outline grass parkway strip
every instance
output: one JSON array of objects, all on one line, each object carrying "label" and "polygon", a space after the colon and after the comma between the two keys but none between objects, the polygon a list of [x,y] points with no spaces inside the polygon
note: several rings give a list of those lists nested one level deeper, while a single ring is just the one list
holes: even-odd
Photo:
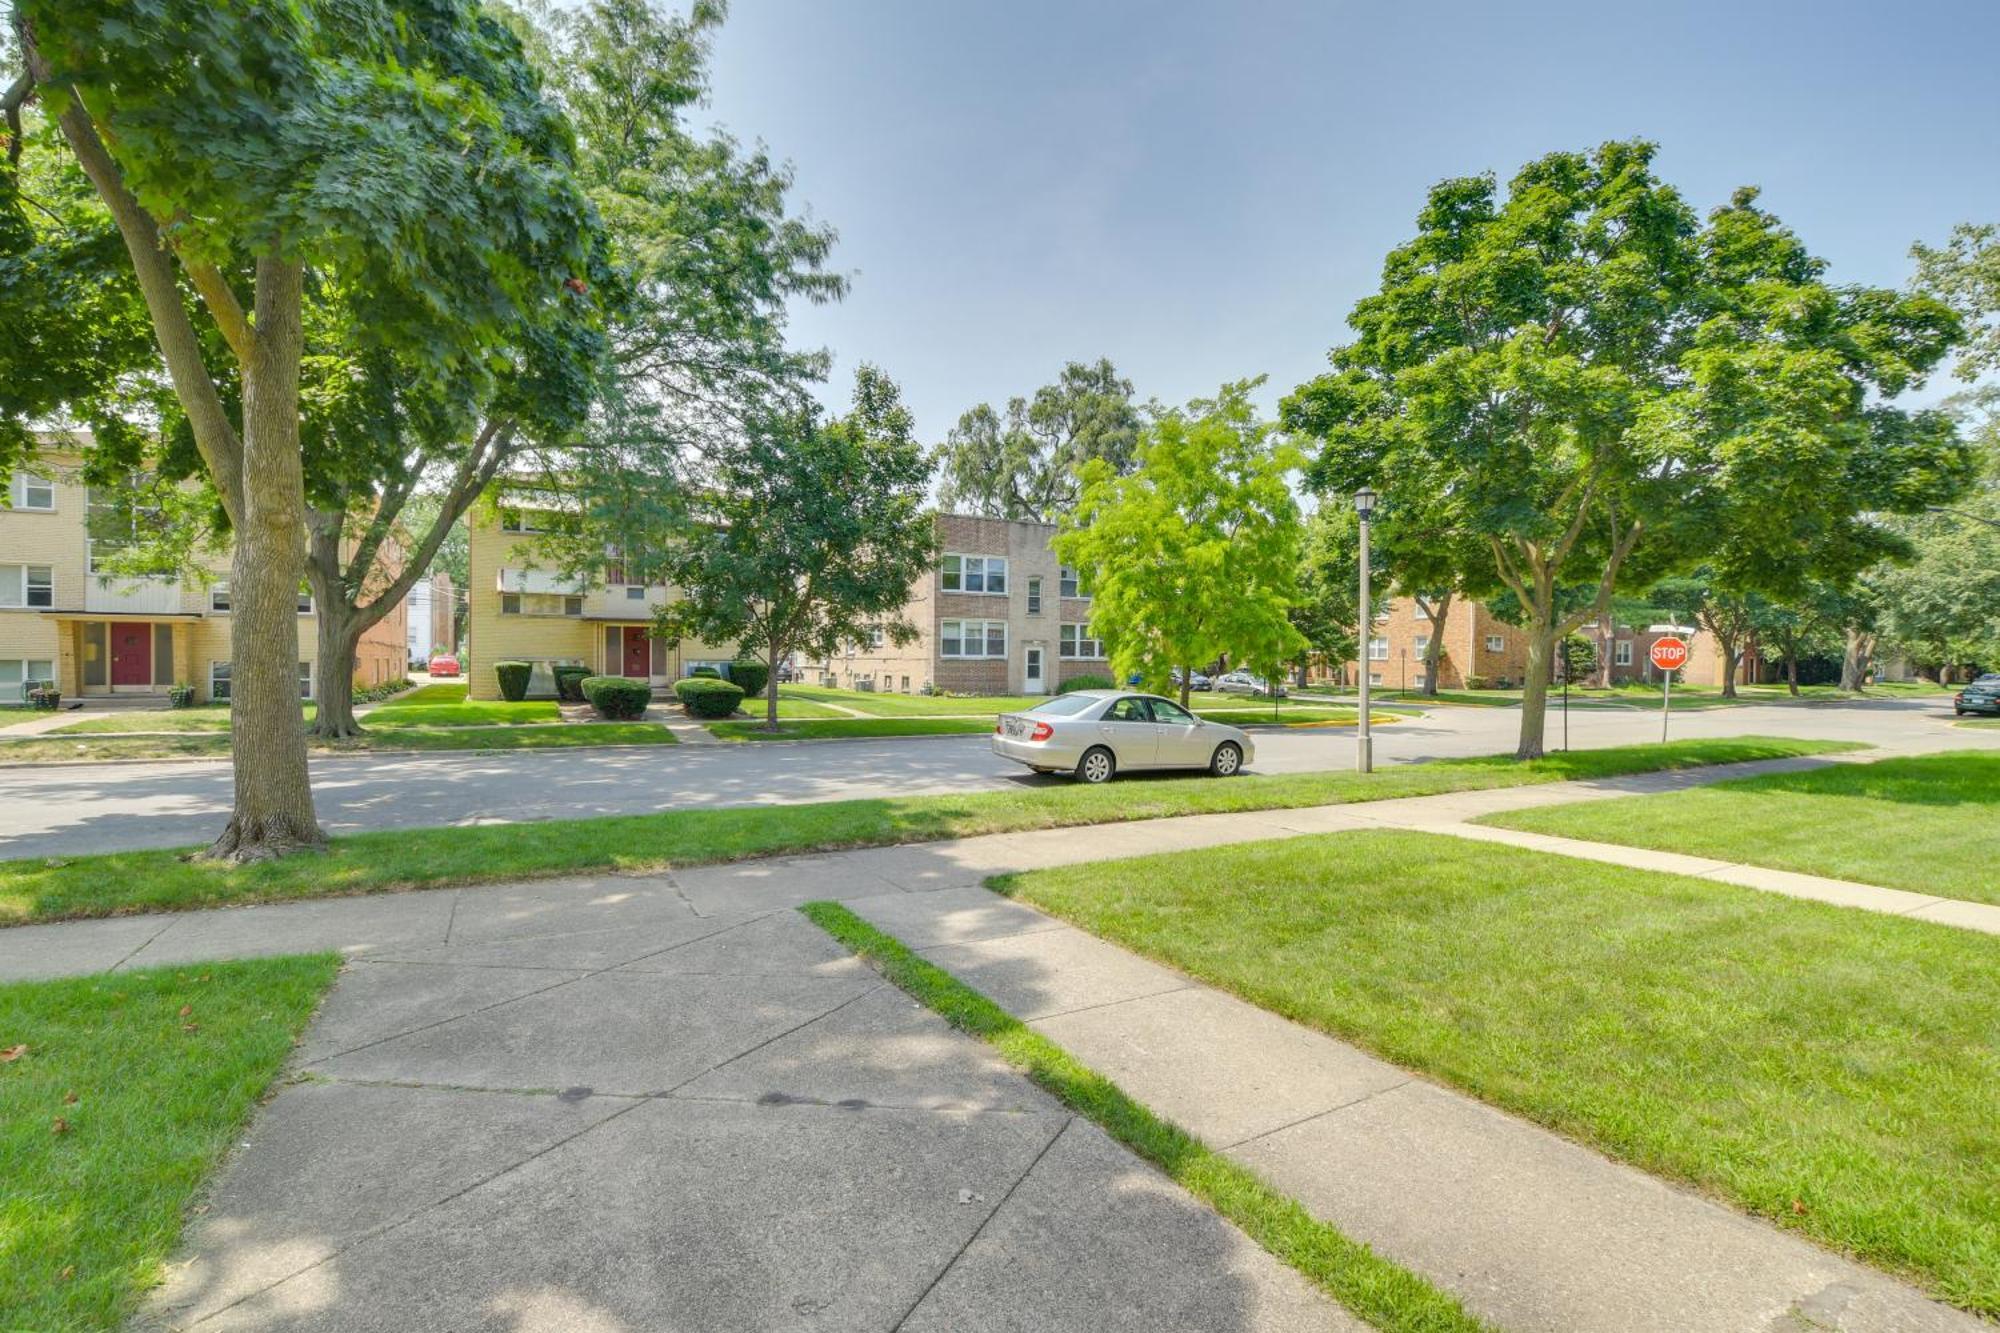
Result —
[{"label": "grass parkway strip", "polygon": [[2000,1315],[2000,1097],[2000,975],[1992,939],[1937,925],[1790,899],[1728,885],[1421,833],[1363,831],[1076,866],[1000,878],[992,886],[1111,941],[1654,1173],[1698,1188],[1810,1239],[1916,1281],[1940,1298],[1986,1316]]},{"label": "grass parkway strip", "polygon": [[1160,1118],[1050,1040],[1024,1025],[990,1000],[837,903],[817,901],[799,910],[904,991],[960,1029],[987,1042],[1007,1061],[1069,1107],[1093,1121],[1369,1323],[1380,1329],[1424,1333],[1487,1329],[1453,1297],[1312,1216],[1302,1205],[1175,1125]]},{"label": "grass parkway strip", "polygon": [[0,1159],[8,1163],[0,1199],[0,1328],[97,1332],[119,1328],[174,1247],[193,1194],[230,1144],[285,1061],[339,966],[331,954],[150,970],[59,981],[0,985]]},{"label": "grass parkway strip", "polygon": [[1694,790],[1487,816],[1482,823],[1579,839],[1664,850],[1987,903],[2000,903],[2000,751],[1950,752],[1729,781]]},{"label": "grass parkway strip", "polygon": [[189,859],[190,848],[0,861],[0,925],[589,873],[647,871],[760,857],[912,843],[1005,832],[1200,814],[1306,807],[1805,756],[1858,748],[1841,742],[1745,737],[1560,753],[1525,763],[1501,756],[1394,767],[1365,775],[1337,772],[1223,779],[1184,777],[1083,786],[1064,783],[1002,791],[702,810],[504,825],[383,831],[332,839],[326,851],[236,867]]}]

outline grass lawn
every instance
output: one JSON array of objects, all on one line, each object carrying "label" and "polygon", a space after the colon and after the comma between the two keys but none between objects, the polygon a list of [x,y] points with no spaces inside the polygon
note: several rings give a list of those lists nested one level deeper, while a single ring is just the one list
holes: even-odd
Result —
[{"label": "grass lawn", "polygon": [[519,725],[533,723],[555,723],[561,720],[559,707],[554,700],[425,702],[407,696],[378,706],[360,718],[363,727]]},{"label": "grass lawn", "polygon": [[763,721],[724,721],[708,723],[708,729],[719,738],[728,741],[815,740],[970,734],[989,733],[995,725],[990,715],[986,717],[943,717],[845,718],[787,721],[782,718],[780,730],[775,733],[766,730]]},{"label": "grass lawn", "polygon": [[1381,831],[1239,846],[1039,872],[1001,881],[1004,891],[1293,1019],[1337,1035],[1655,1173],[1708,1190],[1782,1227],[1912,1278],[1955,1305],[2000,1315],[2000,975],[1991,938],[1941,926],[1439,835]]},{"label": "grass lawn", "polygon": [[1275,1257],[1288,1263],[1375,1328],[1418,1333],[1472,1332],[1486,1327],[1450,1295],[1351,1239],[1251,1172],[1170,1122],[1164,1121],[1047,1037],[1027,1027],[991,1001],[837,903],[819,901],[799,910],[907,993],[958,1028],[992,1045],[1002,1058],[1075,1111],[1086,1116],[1232,1222]]},{"label": "grass lawn", "polygon": [[[559,722],[561,716],[554,701],[466,701],[464,685],[429,685],[373,709],[361,718],[363,728],[485,726]],[[56,729],[49,735],[69,736],[143,732],[210,733],[220,735],[228,732],[230,713],[228,704],[206,704],[184,709],[121,710],[94,715]],[[309,722],[316,716],[316,705],[307,701],[302,708],[303,721]]]},{"label": "grass lawn", "polygon": [[[1433,704],[1487,707],[1516,707],[1522,698],[1519,690],[1457,691],[1441,689],[1435,697],[1425,696],[1419,691],[1370,687],[1371,704],[1390,703],[1426,706]],[[1358,701],[1358,692],[1352,688],[1315,690],[1296,692],[1294,698],[1301,701],[1336,699],[1346,701]]]},{"label": "grass lawn", "polygon": [[1503,756],[1398,766],[1366,775],[1338,772],[1219,779],[1197,776],[1119,781],[1092,787],[1054,780],[1002,791],[699,810],[502,825],[391,830],[335,838],[327,851],[238,867],[180,859],[183,850],[150,850],[65,858],[0,860],[0,924],[596,872],[653,870],[770,855],[918,842],[982,834],[1207,813],[1303,807],[1784,757],[1853,748],[1836,743],[1773,738],[1733,738],[1572,752],[1525,763]]},{"label": "grass lawn", "polygon": [[1738,780],[1698,789],[1488,816],[1480,822],[1574,838],[1660,849],[1990,903],[2000,903],[2000,752],[1968,750]]},{"label": "grass lawn", "polygon": [[0,1327],[25,1330],[112,1330],[120,1327],[175,1245],[194,1193],[223,1155],[286,1058],[339,966],[331,954],[0,985],[0,1051],[27,1048],[0,1067],[0,1159],[8,1163],[0,1203]]},{"label": "grass lawn", "polygon": [[[1240,727],[1277,725],[1286,726],[1353,725],[1358,719],[1358,709],[1335,707],[1288,706],[1274,714],[1267,704],[1262,707],[1252,706],[1230,709],[1200,709],[1200,716],[1207,720]],[[1405,720],[1406,714],[1374,711],[1371,707],[1371,721],[1375,726]]]},{"label": "grass lawn", "polygon": [[[338,742],[309,742],[316,753],[366,753],[371,751],[566,748],[624,744],[672,744],[676,738],[662,726],[650,723],[593,723],[566,725],[369,726],[370,719],[363,719],[368,730],[362,737]],[[229,758],[231,741],[226,733],[198,733],[176,736],[43,737],[0,741],[0,763],[42,763],[66,760],[116,761],[185,757]]]},{"label": "grass lawn", "polygon": [[969,715],[975,714],[988,716],[1030,707],[1048,696],[928,696],[857,691],[807,685],[780,686],[781,699],[788,697],[809,702],[837,704],[874,717],[907,717]]},{"label": "grass lawn", "polygon": [[[58,728],[47,734],[66,736],[145,732],[227,733],[230,725],[230,710],[228,704],[203,704],[184,709],[124,709],[96,714]],[[310,723],[316,715],[316,704],[305,702],[302,709],[302,721]]]},{"label": "grass lawn", "polygon": [[[778,705],[778,715],[781,720],[852,718],[852,714],[827,704],[792,697],[781,693]],[[765,700],[762,695],[745,698],[739,705],[737,717],[762,721],[765,713]],[[669,707],[678,706],[670,703]]]}]

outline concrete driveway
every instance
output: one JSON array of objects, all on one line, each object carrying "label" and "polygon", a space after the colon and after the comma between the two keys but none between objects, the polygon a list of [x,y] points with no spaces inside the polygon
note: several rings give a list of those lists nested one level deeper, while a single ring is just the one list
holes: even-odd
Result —
[{"label": "concrete driveway", "polygon": [[[814,742],[479,754],[422,754],[319,758],[312,765],[319,816],[330,832],[551,819],[683,809],[1002,789],[1061,783],[1061,778],[1037,778],[991,754],[984,736],[845,742]],[[0,859],[199,844],[215,835],[230,808],[231,776],[225,761],[0,767]],[[1676,714],[1672,734],[1678,738],[1763,734],[1862,741],[1890,748],[1973,748],[1996,734],[1951,728],[1949,705],[1912,699],[1843,704],[1755,705]],[[1514,748],[1519,714],[1512,708],[1442,708],[1377,729],[1377,763],[1384,765],[1506,752]],[[1281,773],[1345,768],[1353,762],[1352,728],[1268,731],[1258,735],[1258,772]],[[1641,708],[1595,706],[1570,712],[1570,744],[1577,749],[1653,741],[1659,737],[1658,713]],[[1551,716],[1548,743],[1562,744],[1562,719]]]}]

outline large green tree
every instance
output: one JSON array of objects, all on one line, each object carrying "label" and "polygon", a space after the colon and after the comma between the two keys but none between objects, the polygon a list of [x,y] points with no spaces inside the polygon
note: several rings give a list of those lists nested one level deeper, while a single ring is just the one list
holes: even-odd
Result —
[{"label": "large green tree", "polygon": [[770,664],[765,701],[766,727],[777,729],[778,668],[792,652],[824,656],[879,629],[898,645],[914,640],[918,628],[901,616],[911,586],[936,560],[935,524],[924,503],[934,464],[913,437],[912,420],[893,381],[866,364],[857,371],[851,411],[830,421],[810,402],[753,412],[738,437],[718,445],[711,461],[712,488],[704,493],[687,531],[661,537],[649,516],[625,540],[628,551],[644,550],[681,593],[659,613],[657,632],[670,638],[692,635],[714,642],[738,640]]},{"label": "large green tree", "polygon": [[942,506],[995,517],[1055,522],[1075,505],[1079,489],[1079,467],[1098,459],[1120,474],[1132,468],[1141,425],[1131,382],[1121,377],[1107,358],[1093,363],[1069,362],[1054,383],[1038,389],[1032,398],[1012,397],[1003,415],[984,402],[963,413],[942,449]]},{"label": "large green tree", "polygon": [[1162,413],[1141,433],[1137,470],[1122,476],[1107,459],[1090,460],[1081,467],[1082,492],[1053,544],[1062,561],[1078,569],[1093,591],[1091,630],[1101,637],[1119,676],[1136,673],[1161,686],[1179,668],[1183,703],[1192,671],[1223,657],[1273,676],[1306,645],[1288,614],[1299,599],[1302,523],[1287,477],[1303,460],[1257,413],[1249,397],[1262,380],[1226,384],[1217,398]]},{"label": "large green tree", "polygon": [[1969,335],[1966,345],[1960,349],[1956,372],[1967,381],[2000,370],[2000,225],[1964,223],[1955,226],[1945,244],[1934,247],[1919,242],[1911,251],[1918,265],[1914,287],[1948,303],[1965,320]]},{"label": "large green tree", "polygon": [[[1491,176],[1449,180],[1432,189],[1414,237],[1386,259],[1381,292],[1360,301],[1349,318],[1357,340],[1332,352],[1333,371],[1300,388],[1285,404],[1286,424],[1325,441],[1311,477],[1327,493],[1375,484],[1396,521],[1457,534],[1486,547],[1486,565],[1468,572],[1472,595],[1510,594],[1528,637],[1518,756],[1540,756],[1555,643],[1582,623],[1605,616],[1619,586],[1641,587],[1704,558],[1741,560],[1772,584],[1805,577],[1800,546],[1859,550],[1873,540],[1869,512],[1920,507],[1964,482],[1962,452],[1942,414],[1902,412],[1885,401],[1918,381],[1950,351],[1960,327],[1949,309],[1932,298],[1827,284],[1819,263],[1745,189],[1703,226],[1681,196],[1652,171],[1653,146],[1637,141],[1548,156],[1524,166],[1503,194]],[[1724,552],[1710,549],[1723,528],[1742,536]],[[1762,529],[1735,519],[1760,510]]]},{"label": "large green tree", "polygon": [[568,175],[567,139],[510,32],[467,0],[240,0],[158,0],[141,7],[101,0],[15,0],[12,17],[30,81],[117,227],[193,444],[232,534],[234,814],[211,854],[244,860],[320,843],[297,712],[296,598],[305,570],[306,497],[300,423],[308,293],[323,290],[366,294],[370,346],[443,379],[484,380],[523,311],[575,297],[568,285],[587,265],[588,207]]},{"label": "large green tree", "polygon": [[[825,270],[833,232],[787,214],[790,174],[761,151],[745,152],[722,134],[698,133],[687,121],[706,91],[710,46],[724,6],[702,3],[685,19],[644,0],[593,0],[576,8],[540,7],[510,20],[576,135],[576,178],[605,226],[607,264],[588,275],[587,292],[605,297],[605,325],[581,322],[577,300],[517,329],[512,372],[454,414],[410,390],[404,375],[326,434],[328,467],[308,449],[308,488],[313,497],[312,583],[332,613],[321,618],[322,680],[348,680],[360,632],[398,602],[475,500],[497,476],[530,473],[574,499],[570,559],[579,571],[601,569],[606,546],[588,519],[609,508],[628,526],[635,508],[656,499],[659,523],[679,512],[678,490],[689,470],[700,473],[706,441],[727,437],[750,403],[819,370],[824,358],[790,352],[782,339],[788,300],[828,300],[844,292],[844,279]],[[345,699],[322,698],[315,726],[329,736],[358,731]],[[400,530],[414,555],[399,578],[379,559],[383,543]],[[417,523],[408,501],[420,487],[435,499]]]}]

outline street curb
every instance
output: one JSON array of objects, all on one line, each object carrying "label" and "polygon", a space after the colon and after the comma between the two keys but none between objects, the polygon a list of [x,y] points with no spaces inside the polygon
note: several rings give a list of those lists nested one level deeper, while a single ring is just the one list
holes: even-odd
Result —
[{"label": "street curb", "polygon": [[[588,751],[652,751],[676,748],[684,743],[677,739],[666,743],[612,743],[584,746],[440,748],[385,748],[356,752],[323,751],[309,752],[308,759],[365,759],[383,756],[423,755],[480,755]],[[218,756],[194,755],[175,755],[150,758],[114,757],[91,759],[57,759],[17,762],[0,760],[0,771],[31,768],[96,766],[143,763],[233,763],[233,757],[227,754]]]}]

